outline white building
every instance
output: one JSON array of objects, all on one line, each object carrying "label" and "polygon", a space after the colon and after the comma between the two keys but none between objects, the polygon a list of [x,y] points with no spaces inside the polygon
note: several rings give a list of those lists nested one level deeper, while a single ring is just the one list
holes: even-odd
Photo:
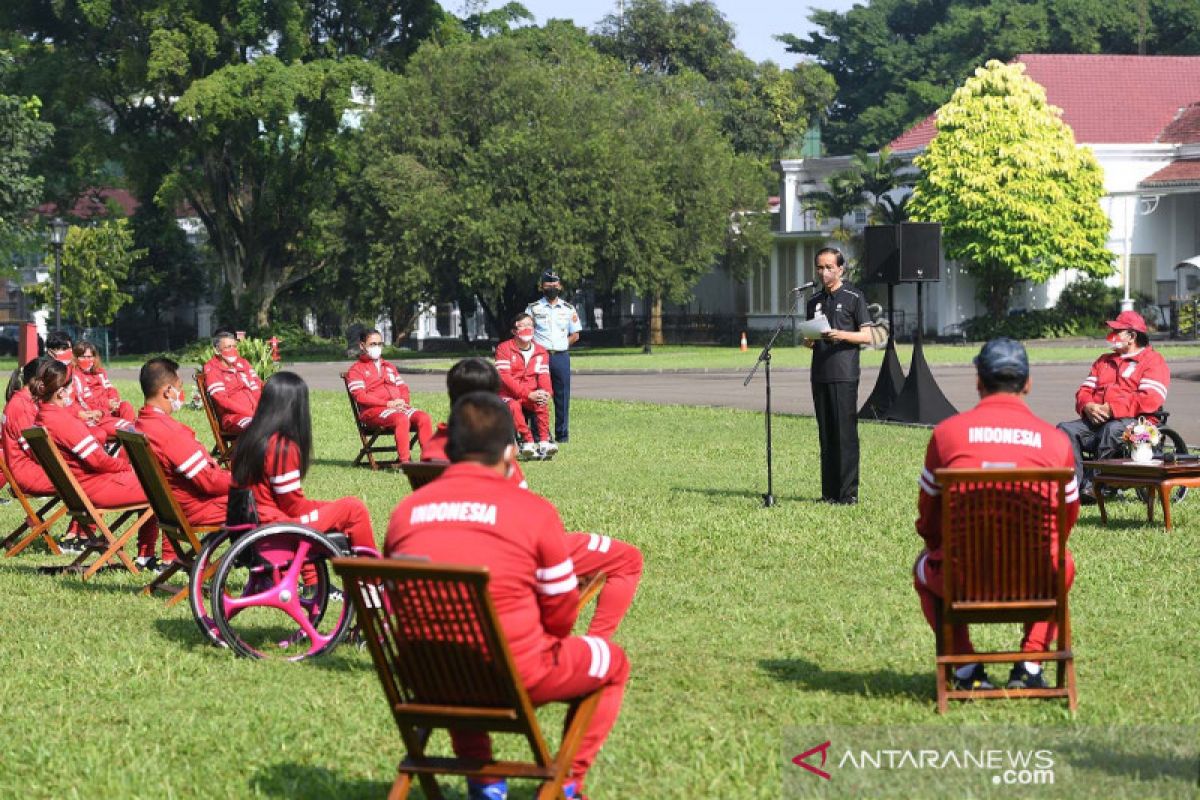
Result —
[{"label": "white building", "polygon": [[[1049,103],[1062,109],[1064,122],[1073,129],[1078,145],[1092,148],[1104,173],[1105,196],[1101,204],[1113,223],[1107,247],[1118,257],[1119,270],[1111,282],[1126,289],[1126,297],[1143,294],[1165,307],[1173,297],[1200,293],[1200,57],[1073,55],[1021,55],[1015,60],[1025,65],[1027,76],[1044,86]],[[813,213],[800,208],[799,196],[822,188],[825,177],[850,165],[848,156],[783,160],[779,230],[769,265],[759,269],[749,282],[751,326],[767,327],[788,301],[788,289],[813,279],[812,258],[815,251],[829,242],[836,220],[818,221]],[[985,312],[975,301],[973,280],[954,264],[943,262],[941,281],[926,288],[926,331],[939,331]],[[1044,284],[1022,286],[1011,307],[1015,310],[1051,307],[1076,273],[1069,271]],[[933,114],[890,143],[894,154],[909,163],[924,150],[937,131]],[[913,286],[898,286],[895,302],[911,325],[915,306]],[[860,229],[866,222],[865,210],[846,222]]]}]

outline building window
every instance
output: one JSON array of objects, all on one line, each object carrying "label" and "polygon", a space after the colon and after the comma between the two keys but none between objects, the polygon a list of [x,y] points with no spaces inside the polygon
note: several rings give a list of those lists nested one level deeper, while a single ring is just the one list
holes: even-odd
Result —
[{"label": "building window", "polygon": [[856,209],[853,213],[853,219],[855,224],[860,225],[865,225],[868,220],[868,212],[864,209]]},{"label": "building window", "polygon": [[751,313],[770,313],[770,265],[769,261],[755,268],[752,272],[751,279]]},{"label": "building window", "polygon": [[1155,254],[1136,254],[1130,256],[1128,277],[1130,297],[1142,297],[1153,303],[1156,299],[1156,264],[1157,258]]}]

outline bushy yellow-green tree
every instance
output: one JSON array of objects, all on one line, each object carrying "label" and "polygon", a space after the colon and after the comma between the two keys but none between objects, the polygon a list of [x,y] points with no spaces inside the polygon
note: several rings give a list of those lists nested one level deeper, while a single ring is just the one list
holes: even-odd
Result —
[{"label": "bushy yellow-green tree", "polygon": [[1048,104],[1044,88],[1024,75],[1024,65],[992,61],[977,70],[937,112],[937,133],[925,152],[914,161],[922,172],[908,208],[913,219],[942,223],[945,256],[960,262],[976,280],[978,297],[994,318],[1006,314],[1012,288],[1019,279],[1043,282],[1064,269],[1073,268],[1097,277],[1112,271],[1113,257],[1105,245],[1110,223],[1098,202],[1104,193],[1102,172],[1090,149],[1077,147],[1071,129],[1061,120],[1061,110]]},{"label": "bushy yellow-green tree", "polygon": [[[61,287],[64,318],[84,326],[109,325],[122,307],[133,299],[119,288],[134,262],[146,255],[146,249],[134,247],[132,230],[126,219],[116,219],[85,227],[71,226],[68,230],[63,249]],[[35,302],[51,306],[54,297],[52,281],[26,288],[26,293]],[[49,260],[48,268],[53,270],[53,261]]]}]

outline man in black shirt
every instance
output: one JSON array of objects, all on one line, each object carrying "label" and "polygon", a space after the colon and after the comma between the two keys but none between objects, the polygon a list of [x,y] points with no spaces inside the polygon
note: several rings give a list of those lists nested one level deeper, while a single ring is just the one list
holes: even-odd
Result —
[{"label": "man in black shirt", "polygon": [[824,288],[810,299],[806,307],[806,317],[811,320],[818,315],[825,315],[831,329],[819,340],[805,342],[814,350],[811,368],[812,389],[821,449],[822,501],[842,504],[857,504],[859,473],[859,443],[857,427],[857,392],[860,373],[859,346],[870,343],[869,322],[866,299],[858,290],[843,283],[844,257],[837,248],[828,247],[819,250],[814,261],[817,275]]}]

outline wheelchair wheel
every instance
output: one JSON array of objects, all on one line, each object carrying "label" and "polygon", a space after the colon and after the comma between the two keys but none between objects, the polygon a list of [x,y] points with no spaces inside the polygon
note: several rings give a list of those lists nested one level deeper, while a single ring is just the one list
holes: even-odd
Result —
[{"label": "wheelchair wheel", "polygon": [[223,528],[204,537],[201,548],[189,574],[189,602],[194,620],[204,637],[212,644],[218,646],[226,646],[216,626],[210,603],[210,595],[212,583],[216,570],[215,566],[224,556],[230,548],[233,535],[228,529]]},{"label": "wheelchair wheel", "polygon": [[[1156,457],[1161,458],[1165,455],[1171,453],[1178,455],[1184,455],[1188,453],[1188,449],[1180,434],[1170,428],[1162,427],[1160,433],[1162,437],[1159,448],[1156,448]],[[1176,487],[1173,491],[1171,499],[1173,505],[1180,502],[1188,495],[1188,487]],[[1139,498],[1143,503],[1147,501],[1147,490],[1138,488],[1136,491]]]},{"label": "wheelchair wheel", "polygon": [[237,538],[222,559],[213,580],[210,604],[216,627],[225,644],[242,656],[293,661],[326,653],[335,647],[353,624],[353,608],[332,583],[329,559],[347,554],[324,535],[299,525],[283,523],[260,528]]}]

